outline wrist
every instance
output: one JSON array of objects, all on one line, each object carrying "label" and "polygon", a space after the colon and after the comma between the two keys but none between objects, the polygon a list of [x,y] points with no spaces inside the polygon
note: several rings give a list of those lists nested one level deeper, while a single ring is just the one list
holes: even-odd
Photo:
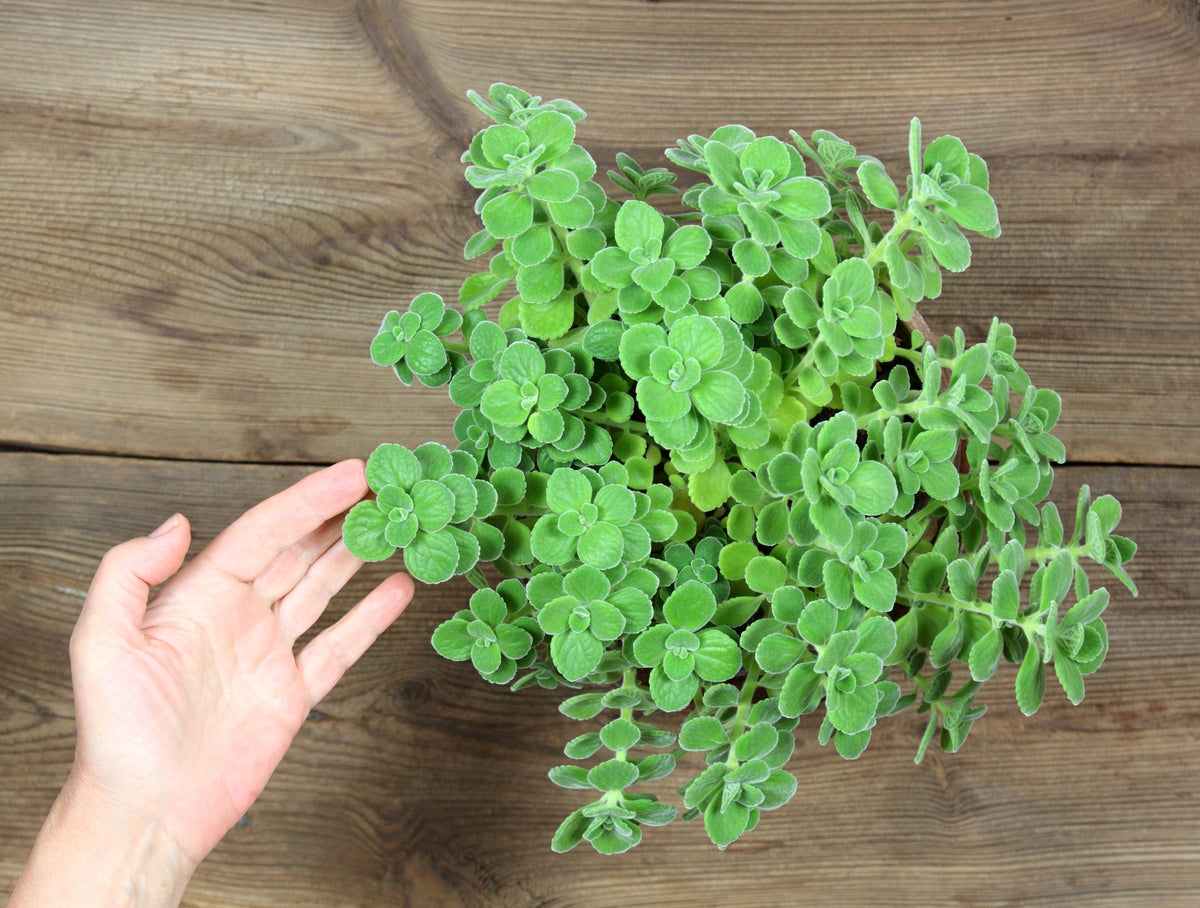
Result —
[{"label": "wrist", "polygon": [[36,841],[29,862],[14,891],[10,908],[56,908],[60,906],[94,906],[106,908],[155,908],[178,905],[195,866],[151,812],[139,809],[139,805],[120,803],[76,768],[71,774],[55,802]]}]

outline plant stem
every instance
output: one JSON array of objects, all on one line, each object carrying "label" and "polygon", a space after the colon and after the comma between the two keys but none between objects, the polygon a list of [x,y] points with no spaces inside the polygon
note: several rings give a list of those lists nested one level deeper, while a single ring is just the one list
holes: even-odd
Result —
[{"label": "plant stem", "polygon": [[610,427],[633,432],[649,437],[648,430],[644,422],[634,420],[618,421],[596,412],[572,411],[577,417],[601,426]]},{"label": "plant stem", "polygon": [[873,266],[882,260],[888,246],[894,244],[898,244],[915,219],[915,214],[910,207],[906,206],[896,217],[893,225],[880,241],[865,257],[867,264]]},{"label": "plant stem", "polygon": [[736,713],[732,720],[732,729],[730,733],[730,752],[725,764],[731,768],[736,768],[739,764],[734,751],[736,743],[745,731],[747,718],[752,705],[753,696],[757,688],[760,675],[760,670],[756,661],[750,659],[746,677],[739,699]]},{"label": "plant stem", "polygon": [[[631,691],[636,690],[636,668],[632,667],[628,667],[623,671],[623,676],[621,690],[627,690]],[[632,722],[633,720],[633,706],[625,706],[620,711],[620,718]],[[621,762],[628,762],[627,754],[628,750],[624,749],[615,752],[615,759]]]}]

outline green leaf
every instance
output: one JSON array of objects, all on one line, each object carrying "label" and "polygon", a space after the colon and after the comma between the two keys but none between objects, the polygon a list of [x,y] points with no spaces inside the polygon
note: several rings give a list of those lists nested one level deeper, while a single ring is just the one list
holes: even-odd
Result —
[{"label": "green leaf", "polygon": [[947,193],[956,204],[942,208],[946,214],[963,228],[975,231],[990,231],[998,226],[999,220],[995,202],[985,189],[965,183],[947,189]]},{"label": "green leaf", "polygon": [[779,709],[783,715],[792,718],[812,711],[819,704],[823,691],[823,676],[816,672],[812,662],[804,662],[793,667],[788,673],[780,692]]},{"label": "green leaf", "polygon": [[595,670],[603,654],[604,647],[600,640],[587,631],[569,630],[565,633],[557,634],[552,637],[550,651],[555,666],[568,681],[577,682]]},{"label": "green leaf", "polygon": [[620,563],[624,546],[624,541],[621,531],[610,523],[596,523],[586,529],[579,538],[577,551],[579,559],[585,563],[605,571]]},{"label": "green leaf", "polygon": [[943,174],[950,174],[965,182],[968,178],[970,170],[968,153],[961,140],[956,137],[947,135],[935,139],[926,147],[923,160],[923,172],[929,172],[939,165]]},{"label": "green leaf", "polygon": [[436,628],[431,641],[434,648],[440,655],[452,661],[466,661],[470,658],[475,639],[467,632],[468,622],[461,619],[449,619]]},{"label": "green leaf", "polygon": [[1082,673],[1079,666],[1073,660],[1059,656],[1054,663],[1057,678],[1072,705],[1078,705],[1084,697],[1085,687]]},{"label": "green leaf", "polygon": [[524,302],[535,304],[545,304],[553,301],[563,292],[565,276],[562,261],[552,259],[522,268],[517,274],[517,288]]},{"label": "green leaf", "polygon": [[389,522],[388,516],[372,501],[364,501],[356,504],[348,513],[343,523],[343,539],[346,547],[354,557],[364,561],[381,561],[395,553],[396,547],[386,541],[385,535]]},{"label": "green leaf", "polygon": [[1018,706],[1024,715],[1031,716],[1040,708],[1045,693],[1045,667],[1041,655],[1036,646],[1031,644],[1027,649],[1016,677],[1015,686]]},{"label": "green leaf", "polygon": [[542,263],[553,254],[555,246],[553,234],[549,226],[545,224],[535,224],[511,241],[511,254],[518,264],[524,267],[528,267]]},{"label": "green leaf", "polygon": [[1099,588],[1078,602],[1069,609],[1059,625],[1059,632],[1064,633],[1077,626],[1084,627],[1091,624],[1101,616],[1108,605],[1109,597],[1107,589]]},{"label": "green leaf", "polygon": [[1118,500],[1110,495],[1101,495],[1090,504],[1089,515],[1096,515],[1098,520],[1101,534],[1106,537],[1112,534],[1121,519],[1121,506]]},{"label": "green leaf", "polygon": [[857,759],[865,750],[869,743],[871,734],[869,729],[856,734],[847,734],[839,730],[834,735],[835,746],[839,753],[844,759],[851,760]]},{"label": "green leaf", "polygon": [[858,627],[859,641],[856,651],[860,653],[870,653],[876,655],[882,660],[886,660],[895,648],[898,636],[895,622],[883,615],[874,615],[865,619]]},{"label": "green leaf", "polygon": [[946,577],[947,563],[946,557],[936,551],[931,551],[918,556],[909,567],[908,583],[912,592],[920,594],[931,593],[939,591]]},{"label": "green leaf", "polygon": [[789,531],[788,523],[789,517],[787,505],[784,500],[778,500],[765,506],[759,514],[754,536],[764,546],[773,547],[785,541]]},{"label": "green leaf", "polygon": [[876,283],[873,271],[863,258],[851,258],[838,263],[822,289],[822,298],[826,300],[833,299],[848,299],[860,304],[870,300],[875,290]]},{"label": "green leaf", "polygon": [[719,141],[708,141],[703,148],[704,158],[708,165],[708,170],[714,184],[727,192],[733,191],[735,182],[742,180],[742,168],[737,154],[727,145]]},{"label": "green leaf", "polygon": [[684,805],[689,811],[698,808],[702,809],[706,804],[723,790],[725,778],[729,772],[729,768],[724,762],[710,765],[690,782],[682,792]]},{"label": "green leaf", "polygon": [[749,203],[743,202],[738,205],[738,213],[749,232],[752,239],[763,246],[769,248],[773,248],[780,242],[781,236],[778,226],[772,214],[757,208]]},{"label": "green leaf", "polygon": [[778,219],[776,223],[780,232],[782,245],[785,251],[798,259],[805,260],[809,259],[818,254],[821,247],[822,233],[819,227],[811,220],[800,220],[787,217]]},{"label": "green leaf", "polygon": [[414,579],[427,583],[434,584],[444,582],[452,577],[459,562],[459,550],[454,538],[447,533],[435,532],[436,533],[418,532],[411,543],[404,550],[405,567]]},{"label": "green leaf", "polygon": [[993,610],[998,619],[1011,621],[1016,619],[1020,608],[1020,596],[1018,578],[1012,570],[1004,570],[999,573],[993,582],[991,592]]},{"label": "green leaf", "polygon": [[678,742],[680,747],[688,751],[708,751],[727,742],[728,737],[720,721],[712,716],[697,716],[689,719],[683,724],[680,730]]},{"label": "green leaf", "polygon": [[695,673],[705,681],[716,682],[726,681],[731,678],[742,668],[741,653],[737,643],[720,630],[712,628],[702,631],[698,634],[700,645],[694,655]]},{"label": "green leaf", "polygon": [[919,118],[913,117],[910,122],[910,130],[908,146],[910,174],[915,177],[924,171],[921,150],[921,124]]},{"label": "green leaf", "polygon": [[824,647],[830,640],[835,632],[838,618],[838,613],[834,606],[826,600],[820,599],[809,603],[805,608],[797,624],[797,629],[806,640],[818,647]]},{"label": "green leaf", "polygon": [[710,839],[719,849],[723,850],[745,832],[750,818],[750,810],[741,804],[736,802],[730,804],[722,811],[718,799],[709,803],[704,814],[705,829]]},{"label": "green leaf", "polygon": [[556,831],[551,842],[551,849],[556,853],[564,853],[571,850],[582,841],[584,833],[592,822],[591,818],[585,815],[581,809],[577,809],[565,818]]},{"label": "green leaf", "polygon": [[721,505],[729,498],[731,477],[727,463],[719,458],[706,470],[688,475],[688,492],[691,499],[701,511],[709,512],[714,510]]},{"label": "green leaf", "polygon": [[664,617],[674,629],[697,631],[709,621],[716,609],[716,601],[712,590],[697,580],[688,580],[672,592],[663,605]]},{"label": "green leaf", "polygon": [[963,557],[950,562],[947,572],[951,594],[958,600],[969,603],[974,602],[976,598],[976,579],[974,569],[969,561]]},{"label": "green leaf", "polygon": [[614,234],[617,243],[624,251],[645,250],[652,242],[661,242],[664,230],[663,218],[652,206],[639,200],[628,200],[622,204],[615,219]]},{"label": "green leaf", "polygon": [[854,492],[852,508],[863,514],[873,516],[884,514],[894,505],[898,494],[895,478],[891,472],[884,464],[873,461],[864,461],[856,465],[844,484]]},{"label": "green leaf", "polygon": [[510,277],[498,277],[488,272],[483,272],[471,276],[466,279],[460,288],[459,297],[460,306],[466,311],[477,309],[493,299],[510,283]]},{"label": "green leaf", "polygon": [[767,779],[755,785],[764,795],[764,801],[758,805],[758,809],[763,811],[775,809],[789,802],[796,792],[798,786],[797,779],[790,773],[781,769],[777,769],[772,771]]},{"label": "green leaf", "polygon": [[617,718],[603,727],[600,732],[600,739],[606,748],[614,752],[627,750],[637,745],[642,737],[642,732],[634,722],[624,718]]},{"label": "green leaf", "polygon": [[689,705],[697,693],[699,685],[698,679],[692,674],[680,681],[675,681],[669,678],[660,665],[651,671],[650,680],[651,696],[659,708],[669,712],[677,711]]},{"label": "green leaf", "polygon": [[476,669],[482,676],[486,677],[498,671],[502,662],[502,652],[492,643],[478,640],[472,648],[470,654],[471,661]]},{"label": "green leaf", "polygon": [[566,202],[576,194],[579,188],[579,181],[575,174],[568,170],[557,168],[550,168],[534,174],[530,179],[527,185],[528,192],[534,198],[548,202]]},{"label": "green leaf", "polygon": [[533,639],[529,632],[520,627],[509,624],[502,624],[496,628],[497,638],[497,645],[504,656],[514,660],[523,658],[532,647]]},{"label": "green leaf", "polygon": [[587,774],[588,782],[599,791],[613,791],[622,790],[628,787],[638,780],[638,769],[632,763],[616,759],[610,759],[592,768]]},{"label": "green leaf", "polygon": [[570,765],[558,765],[550,769],[548,774],[552,782],[561,787],[569,789],[585,790],[594,788],[589,781],[587,771],[582,767]]},{"label": "green leaf", "polygon": [[[647,826],[663,826],[674,820],[678,812],[676,806],[660,803],[650,795],[645,797],[626,797],[624,804],[626,808],[636,813],[636,820],[639,824]],[[660,754],[638,760],[641,781],[652,781],[670,774],[674,767],[673,758],[668,754]]]},{"label": "green leaf", "polygon": [[704,228],[698,225],[687,225],[676,230],[667,241],[663,254],[674,261],[678,269],[684,270],[696,267],[706,258],[711,248],[712,238]]},{"label": "green leaf", "polygon": [[849,691],[843,691],[835,684],[829,684],[826,694],[827,715],[837,730],[849,735],[856,735],[873,726],[876,703],[878,699],[874,685],[860,685]]},{"label": "green leaf", "polygon": [[412,489],[413,511],[417,517],[421,529],[431,532],[439,530],[447,524],[454,515],[455,501],[453,493],[442,483],[431,480],[422,480],[414,484]]},{"label": "green leaf", "polygon": [[554,512],[561,513],[571,510],[578,510],[591,501],[593,494],[591,485],[582,473],[568,469],[559,469],[552,473],[546,486],[546,503]]},{"label": "green leaf", "polygon": [[868,159],[859,166],[857,176],[864,193],[872,205],[882,209],[895,210],[899,208],[899,194],[896,185],[888,175],[882,163],[874,159]]},{"label": "green leaf", "polygon": [[595,717],[604,709],[603,693],[592,692],[577,695],[570,697],[559,704],[559,711],[570,718],[582,721]]},{"label": "green leaf", "polygon": [[790,158],[786,146],[775,136],[765,136],[756,139],[748,144],[741,152],[739,164],[745,174],[751,174],[763,182],[769,185],[784,179],[790,170]]},{"label": "green leaf", "polygon": [[804,642],[793,637],[782,633],[774,633],[766,636],[755,649],[755,658],[761,668],[768,673],[784,672],[791,668],[804,653],[807,648]]},{"label": "green leaf", "polygon": [[[702,369],[710,369],[716,366],[726,352],[726,340],[716,319],[703,316],[688,316],[678,320],[670,328],[669,345],[685,356],[696,359]],[[662,345],[653,334],[647,334],[644,341],[657,345]],[[727,319],[722,321],[726,327],[733,327]],[[638,328],[627,331],[627,337]]]},{"label": "green leaf", "polygon": [[768,273],[771,269],[771,261],[766,249],[757,240],[746,238],[736,242],[732,250],[734,260],[740,270],[748,277],[759,277]]},{"label": "green leaf", "polygon": [[[676,764],[675,754],[670,753],[661,753],[640,758],[634,761],[639,771],[639,781],[647,782],[665,778],[674,771]],[[639,821],[651,825],[658,825],[645,819],[643,814],[639,811]],[[652,746],[670,746],[665,744]],[[672,817],[674,816],[674,807]]]},{"label": "green leaf", "polygon": [[529,400],[517,383],[510,380],[500,380],[491,384],[484,390],[480,403],[480,410],[484,417],[498,425],[515,427],[524,426],[534,402]]},{"label": "green leaf", "polygon": [[773,592],[784,584],[786,580],[786,566],[776,558],[768,556],[756,556],[750,560],[746,567],[745,578],[746,584],[754,591],[768,594]]},{"label": "green leaf", "polygon": [[998,628],[993,627],[973,644],[970,650],[968,662],[971,675],[975,681],[985,681],[992,677],[998,667],[1003,651],[1002,638]]},{"label": "green leaf", "polygon": [[789,218],[800,220],[809,220],[821,217],[831,210],[831,202],[828,190],[822,183],[815,179],[807,177],[794,177],[772,187],[775,192],[779,193],[780,198],[770,203],[770,207]]},{"label": "green leaf", "polygon": [[530,227],[533,217],[533,204],[529,197],[519,192],[508,192],[494,198],[483,207],[480,216],[485,228],[494,236],[502,239],[519,235]]},{"label": "green leaf", "polygon": [[421,476],[420,463],[412,451],[400,445],[394,444],[382,444],[369,457],[366,466],[366,477],[371,488],[377,492],[388,486],[394,486],[408,490]]},{"label": "green leaf", "polygon": [[935,637],[930,646],[929,653],[929,661],[935,668],[943,668],[957,657],[963,645],[965,632],[964,623],[961,617],[961,613],[956,611],[953,617]]},{"label": "green leaf", "polygon": [[668,624],[658,624],[643,632],[634,640],[633,648],[634,656],[642,666],[649,667],[661,664],[666,654],[665,640],[672,635],[673,630]]},{"label": "green leaf", "polygon": [[968,242],[955,224],[944,224],[938,221],[936,216],[923,209],[924,214],[919,217],[925,238],[934,257],[941,266],[952,272],[962,272],[969,266],[971,253]]}]

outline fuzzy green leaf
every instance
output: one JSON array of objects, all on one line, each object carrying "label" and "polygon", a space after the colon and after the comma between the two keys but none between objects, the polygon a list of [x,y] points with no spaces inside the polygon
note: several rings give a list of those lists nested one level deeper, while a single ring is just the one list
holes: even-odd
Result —
[{"label": "fuzzy green leaf", "polygon": [[680,729],[679,740],[679,746],[688,751],[707,751],[726,743],[728,739],[726,732],[720,722],[714,716],[699,716],[687,720]]},{"label": "fuzzy green leaf", "polygon": [[1045,693],[1045,666],[1036,645],[1029,645],[1017,674],[1015,683],[1017,703],[1024,716],[1032,716],[1040,707]]}]

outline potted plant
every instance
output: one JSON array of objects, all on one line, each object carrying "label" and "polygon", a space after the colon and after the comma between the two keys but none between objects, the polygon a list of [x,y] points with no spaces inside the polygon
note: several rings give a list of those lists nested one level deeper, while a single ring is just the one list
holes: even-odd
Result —
[{"label": "potted plant", "polygon": [[[605,193],[593,158],[574,141],[581,108],[498,83],[472,100],[493,122],[476,135],[464,157],[483,227],[465,245],[466,259],[491,258],[462,284],[458,308],[427,292],[386,316],[369,351],[404,382],[446,387],[461,411],[453,426],[458,447],[381,445],[366,470],[375,498],[356,505],[345,519],[345,544],[362,559],[380,560],[402,551],[407,571],[429,584],[464,575],[479,589],[432,636],[438,653],[473,665],[491,683],[568,689],[562,713],[604,723],[569,740],[550,779],[591,799],[561,822],[551,847],[562,852],[585,840],[602,853],[623,852],[680,811],[638,786],[671,775],[685,751],[704,754],[678,773],[683,819],[701,818],[712,841],[722,849],[792,797],[798,784],[786,768],[800,717],[820,710],[819,738],[850,760],[864,752],[876,722],[911,708],[927,717],[916,759],[933,743],[956,752],[983,711],[976,694],[1004,660],[1016,664],[1016,700],[1026,715],[1039,709],[1050,668],[1073,704],[1106,654],[1106,588],[1092,588],[1082,563],[1101,563],[1137,594],[1124,568],[1136,546],[1118,534],[1119,502],[1081,488],[1071,533],[1047,495],[1065,447],[1052,433],[1060,411],[1060,395],[1035,386],[1015,359],[1012,328],[994,319],[986,340],[969,344],[961,329],[934,342],[915,305],[941,291],[942,270],[963,271],[971,256],[965,231],[995,238],[1001,232],[984,161],[951,135],[922,144],[920,123],[911,121],[908,177],[902,191],[879,162],[826,130],[784,141],[734,124],[680,141],[666,156],[698,179],[679,195],[674,173],[619,155],[608,174],[623,202]],[[482,307],[507,295],[494,321]]]}]

